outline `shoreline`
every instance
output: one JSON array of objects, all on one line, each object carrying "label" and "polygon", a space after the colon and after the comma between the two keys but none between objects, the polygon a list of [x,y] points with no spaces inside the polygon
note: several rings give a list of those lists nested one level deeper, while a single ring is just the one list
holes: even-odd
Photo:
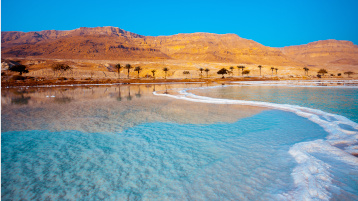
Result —
[{"label": "shoreline", "polygon": [[250,77],[236,78],[232,77],[230,78],[203,78],[181,79],[140,79],[136,78],[130,79],[104,79],[82,80],[69,80],[51,79],[37,80],[29,79],[23,80],[1,81],[1,88],[16,87],[25,87],[32,86],[30,87],[41,86],[52,86],[75,85],[90,85],[123,84],[159,84],[182,83],[212,83],[223,84],[232,82],[245,81],[288,81],[292,80],[301,81],[308,81],[313,80],[317,81],[336,80],[356,80],[352,78],[323,78],[319,79],[303,78],[299,78],[281,79],[276,77],[270,78]]}]

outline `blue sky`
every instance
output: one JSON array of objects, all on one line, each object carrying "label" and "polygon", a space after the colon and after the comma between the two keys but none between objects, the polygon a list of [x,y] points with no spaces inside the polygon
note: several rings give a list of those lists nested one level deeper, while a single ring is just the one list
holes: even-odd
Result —
[{"label": "blue sky", "polygon": [[82,27],[115,26],[128,31],[147,36],[170,35],[181,33],[208,32],[221,34],[234,33],[244,38],[253,40],[267,46],[276,47],[305,44],[313,41],[330,39],[349,40],[358,45],[358,0],[273,0],[269,1],[261,0],[248,0],[244,1],[238,0],[203,1],[177,0],[168,1],[158,0],[146,1],[138,0],[134,1],[128,0],[77,1],[73,0],[52,1],[46,0],[2,0],[1,11],[1,31],[17,31],[70,30]]}]

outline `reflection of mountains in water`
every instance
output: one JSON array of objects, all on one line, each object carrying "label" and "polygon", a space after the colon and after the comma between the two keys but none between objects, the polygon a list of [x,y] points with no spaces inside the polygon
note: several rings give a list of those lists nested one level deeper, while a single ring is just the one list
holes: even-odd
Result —
[{"label": "reflection of mountains in water", "polygon": [[[61,87],[55,88],[51,87],[47,88],[45,87],[33,88],[26,90],[17,88],[9,89],[2,89],[2,97],[5,102],[7,98],[11,98],[15,104],[22,102],[28,104],[28,100],[32,99],[32,102],[49,102],[64,103],[68,103],[74,100],[89,99],[106,98],[117,98],[120,102],[125,96],[127,100],[132,100],[133,97],[137,98],[141,98],[142,96],[151,95],[154,90],[155,92],[156,85],[120,85],[116,86],[96,86],[68,87]],[[157,89],[161,89],[161,86],[157,86]]]},{"label": "reflection of mountains in water", "polygon": [[[2,114],[7,117],[2,127],[4,131],[13,130],[34,130],[38,129],[59,130],[78,130],[88,132],[116,132],[142,123],[151,122],[170,122],[188,124],[194,123],[205,124],[219,122],[234,122],[241,118],[253,115],[264,110],[261,108],[236,106],[201,104],[199,105],[186,101],[177,100],[165,97],[160,97],[153,95],[153,89],[164,92],[176,88],[186,88],[190,86],[183,85],[161,85],[130,85],[91,87],[61,88],[37,88],[35,92],[27,95],[29,98],[27,104],[15,104],[10,102],[15,98],[20,96],[7,89],[3,90],[2,103],[3,109]],[[198,87],[202,85],[193,83],[192,87]]]}]

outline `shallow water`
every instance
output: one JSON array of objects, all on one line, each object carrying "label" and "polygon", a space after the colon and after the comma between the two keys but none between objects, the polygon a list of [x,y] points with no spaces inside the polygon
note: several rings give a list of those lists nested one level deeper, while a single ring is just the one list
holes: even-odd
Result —
[{"label": "shallow water", "polygon": [[[108,200],[286,200],[321,199],[353,200],[358,199],[358,161],[352,156],[326,142],[328,134],[327,129],[308,119],[286,111],[236,104],[201,103],[181,100],[177,88],[197,88],[203,85],[181,85],[139,85],[74,88],[37,88],[2,90],[2,200],[43,199],[56,200],[60,199],[83,200],[103,199]],[[177,97],[156,96],[151,93],[155,90],[165,92],[164,95]],[[355,131],[355,126],[349,128],[349,124],[342,124],[343,129]]]},{"label": "shallow water", "polygon": [[326,87],[328,88],[320,87],[303,87],[273,86],[249,86],[235,85],[233,86],[228,86],[213,88],[196,90],[192,93],[199,95],[210,97],[226,99],[243,100],[270,102],[274,103],[295,105],[322,110],[328,112],[344,116],[358,123],[358,88],[340,88]]}]

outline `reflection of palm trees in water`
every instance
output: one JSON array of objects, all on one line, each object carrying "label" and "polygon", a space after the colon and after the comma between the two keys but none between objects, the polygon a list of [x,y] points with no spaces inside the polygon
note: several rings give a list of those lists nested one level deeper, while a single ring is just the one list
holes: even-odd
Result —
[{"label": "reflection of palm trees in water", "polygon": [[132,99],[132,97],[130,93],[130,86],[128,86],[128,96],[126,97],[128,101],[131,101]]},{"label": "reflection of palm trees in water", "polygon": [[155,83],[153,86],[153,92],[155,92]]},{"label": "reflection of palm trees in water", "polygon": [[12,104],[23,105],[27,105],[29,100],[32,98],[30,97],[25,97],[22,93],[21,97],[12,98],[11,101]]},{"label": "reflection of palm trees in water", "polygon": [[169,94],[166,83],[165,85],[165,90],[164,94]]},{"label": "reflection of palm trees in water", "polygon": [[140,86],[138,84],[138,93],[137,93],[134,95],[138,98],[142,97],[141,96]]},{"label": "reflection of palm trees in water", "polygon": [[[66,96],[64,95],[62,90],[60,90],[61,97],[58,97],[58,94],[57,96],[55,92],[55,95],[54,102],[62,104],[65,104],[71,102],[73,98],[71,97]],[[67,91],[67,89],[64,89],[64,91]]]},{"label": "reflection of palm trees in water", "polygon": [[119,84],[118,91],[119,89],[117,100],[120,101],[122,100],[121,93],[121,88]]}]

